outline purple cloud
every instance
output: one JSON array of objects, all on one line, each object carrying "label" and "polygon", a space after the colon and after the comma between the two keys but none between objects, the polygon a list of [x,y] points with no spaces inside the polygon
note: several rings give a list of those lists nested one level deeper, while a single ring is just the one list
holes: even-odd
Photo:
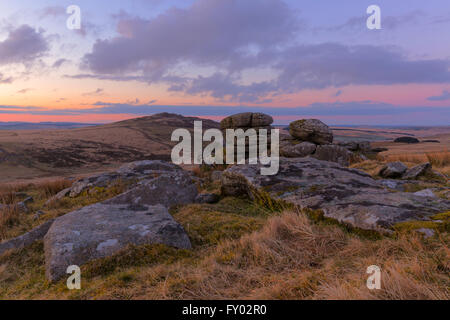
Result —
[{"label": "purple cloud", "polygon": [[66,14],[66,8],[65,8],[62,6],[50,6],[43,8],[41,14],[41,18],[44,18],[49,16],[54,17],[65,16]]},{"label": "purple cloud", "polygon": [[[416,24],[420,21],[422,17],[426,16],[426,13],[421,10],[416,10],[410,12],[403,15],[393,16],[387,16],[382,18],[382,29],[394,30],[407,25],[411,25]],[[346,31],[354,33],[355,32],[367,32],[368,30],[366,24],[368,16],[357,16],[349,18],[346,22],[342,24],[324,28],[315,28],[314,31],[320,31],[339,32]]]},{"label": "purple cloud", "polygon": [[97,89],[91,92],[87,92],[82,94],[84,96],[101,96],[105,94],[104,89],[100,88]]},{"label": "purple cloud", "polygon": [[26,89],[22,89],[16,92],[19,94],[25,94],[30,91],[35,90],[32,88],[24,88]]},{"label": "purple cloud", "polygon": [[245,62],[254,63],[256,59],[248,59],[252,49],[257,52],[283,43],[292,38],[296,29],[296,19],[292,11],[280,0],[249,0],[245,1],[233,0],[199,0],[190,7],[186,9],[173,8],[151,20],[146,20],[138,18],[125,18],[119,21],[117,28],[120,36],[105,40],[99,40],[94,44],[92,52],[83,57],[85,65],[93,71],[102,74],[115,74],[127,71],[134,72],[144,70],[145,75],[150,79],[161,80],[171,68],[181,62],[188,62],[200,65],[212,65],[221,66],[231,69],[235,68],[242,69],[241,63]]},{"label": "purple cloud", "polygon": [[52,67],[57,69],[63,65],[64,63],[69,62],[69,60],[62,58],[60,59],[59,59],[53,63]]},{"label": "purple cloud", "polygon": [[337,97],[338,97],[342,95],[343,91],[341,90],[339,90],[332,96]]},{"label": "purple cloud", "polygon": [[36,31],[31,27],[27,25],[22,25],[16,29],[12,30],[4,41],[0,42],[0,65],[4,65],[12,63],[18,63],[29,64],[49,50],[49,46],[47,40],[41,31]]},{"label": "purple cloud", "polygon": [[427,100],[432,101],[443,101],[450,100],[450,91],[444,89],[441,95],[428,97]]},{"label": "purple cloud", "polygon": [[348,85],[384,85],[418,83],[450,83],[450,61],[437,59],[431,60],[410,60],[400,53],[392,49],[370,45],[348,46],[335,43],[324,43],[326,44],[297,46],[288,49],[281,55],[276,67],[281,73],[278,79],[278,87],[293,92],[303,89],[321,89],[329,87],[340,87]]},{"label": "purple cloud", "polygon": [[[199,0],[186,9],[173,8],[155,18],[148,20],[123,14],[117,16],[118,21],[117,30],[119,35],[113,38],[97,40],[90,53],[84,56],[82,65],[93,73],[67,76],[80,79],[91,78],[124,81],[134,80],[150,83],[163,83],[168,85],[169,91],[197,95],[208,95],[222,101],[237,101],[243,103],[260,103],[270,101],[273,95],[297,92],[307,89],[337,88],[349,85],[384,85],[418,83],[450,83],[449,59],[412,60],[395,49],[370,45],[353,46],[336,43],[310,44],[299,44],[296,38],[302,25],[293,11],[282,0],[250,0],[246,1],[230,0]],[[271,78],[249,83],[244,75],[244,71],[257,68],[271,68]],[[402,17],[388,17],[384,20],[388,28],[396,28],[417,18],[419,12],[412,12]],[[361,19],[354,18],[349,25],[359,24]],[[186,66],[190,67],[188,72],[179,72]],[[200,68],[209,72],[200,73]]]},{"label": "purple cloud", "polygon": [[5,77],[1,72],[0,74],[0,84],[11,84],[13,82],[13,78],[11,77],[7,77],[7,76]]}]

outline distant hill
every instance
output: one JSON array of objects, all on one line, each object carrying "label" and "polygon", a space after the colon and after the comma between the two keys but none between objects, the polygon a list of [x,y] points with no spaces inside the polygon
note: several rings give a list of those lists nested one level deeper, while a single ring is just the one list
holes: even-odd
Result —
[{"label": "distant hill", "polygon": [[52,129],[69,129],[87,127],[94,126],[98,124],[75,123],[67,122],[41,122],[37,123],[23,122],[0,122],[0,130],[29,130]]},{"label": "distant hill", "polygon": [[203,120],[203,129],[218,128],[220,123],[210,120],[165,113],[117,122],[109,124],[70,129],[22,130],[6,130],[0,131],[0,181],[38,177],[61,175],[76,175],[117,166],[121,163],[144,159],[155,159],[170,160],[171,149],[177,142],[171,142],[171,133],[178,128],[185,128],[193,132],[194,120]]}]

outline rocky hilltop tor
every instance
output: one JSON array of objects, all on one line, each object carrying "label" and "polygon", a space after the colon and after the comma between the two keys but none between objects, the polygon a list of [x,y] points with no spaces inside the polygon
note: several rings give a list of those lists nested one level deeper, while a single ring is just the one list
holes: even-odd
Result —
[{"label": "rocky hilltop tor", "polygon": [[[404,232],[412,232],[414,239],[448,239],[450,205],[448,176],[435,170],[430,162],[411,167],[399,162],[385,163],[372,175],[354,166],[372,161],[375,153],[368,141],[334,142],[333,132],[327,125],[317,119],[300,119],[291,123],[289,133],[283,132],[280,139],[280,171],[274,176],[260,176],[260,165],[202,165],[190,170],[175,165],[163,158],[170,146],[170,133],[176,127],[193,127],[194,118],[165,114],[125,121],[96,128],[100,135],[89,137],[90,128],[76,129],[69,133],[47,132],[39,139],[53,143],[42,149],[33,149],[37,142],[33,140],[29,146],[39,161],[52,157],[47,164],[56,167],[60,164],[78,166],[90,161],[112,161],[111,152],[119,152],[114,161],[132,160],[113,169],[72,180],[65,179],[52,183],[19,185],[2,191],[0,235],[0,266],[7,265],[0,274],[6,281],[0,287],[0,297],[5,291],[19,294],[32,282],[34,287],[45,286],[56,295],[70,265],[79,265],[92,281],[88,297],[95,291],[105,292],[99,284],[103,278],[119,270],[114,281],[154,281],[149,287],[160,286],[160,279],[154,275],[169,272],[163,279],[182,277],[188,273],[201,277],[169,284],[169,291],[178,292],[178,297],[199,297],[200,292],[210,292],[205,297],[215,297],[205,282],[226,269],[218,266],[238,266],[233,277],[249,277],[239,272],[255,263],[287,264],[273,274],[287,274],[297,267],[312,275],[315,269],[326,266],[325,259],[342,249],[343,254],[354,251],[355,237],[384,241],[392,247],[394,239]],[[271,128],[274,119],[264,114],[243,113],[230,116],[221,122],[203,121],[203,128]],[[27,263],[32,275],[23,279],[9,268]],[[146,268],[150,280],[140,278],[139,267]],[[258,256],[272,251],[270,258]],[[62,139],[67,139],[69,146],[63,146]],[[260,271],[269,268],[258,265]],[[234,284],[228,280],[226,287]],[[26,291],[33,296],[37,293]]]}]

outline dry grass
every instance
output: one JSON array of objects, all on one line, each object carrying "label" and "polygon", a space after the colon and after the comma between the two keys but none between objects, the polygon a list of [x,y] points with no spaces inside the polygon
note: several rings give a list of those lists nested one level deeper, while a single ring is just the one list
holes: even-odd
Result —
[{"label": "dry grass", "polygon": [[[268,206],[265,201],[254,201],[228,197],[215,204],[194,204],[174,208],[171,213],[187,232],[193,245],[193,250],[178,250],[161,245],[130,246],[111,257],[94,261],[82,266],[82,291],[67,291],[64,279],[55,284],[49,284],[45,278],[43,244],[38,242],[29,247],[0,255],[0,299],[370,299],[450,299],[450,280],[449,237],[447,229],[437,228],[435,237],[426,240],[410,229],[401,229],[392,237],[378,236],[376,240],[337,225],[332,225],[302,210],[290,209],[279,212],[283,207]],[[35,200],[30,206],[31,212],[43,209],[45,213],[37,222],[31,219],[32,214],[24,214],[13,210],[1,213],[0,220],[0,235],[3,239],[20,234],[46,220],[123,192],[125,186],[120,183],[109,188],[95,188],[75,198],[65,198],[44,209],[41,208],[47,199],[67,185],[57,181],[43,185],[11,186],[2,190],[7,194],[20,191],[32,195]],[[371,265],[378,265],[382,271],[382,290],[368,290],[366,268]],[[376,171],[383,163],[371,160],[360,163],[367,170]]]},{"label": "dry grass", "polygon": [[[338,227],[317,225],[311,222],[304,214],[291,211],[269,219],[261,230],[243,236],[237,240],[227,240],[207,252],[197,261],[191,257],[185,260],[181,259],[172,264],[157,264],[139,269],[133,268],[125,268],[108,279],[115,285],[104,287],[106,280],[98,276],[86,281],[88,287],[86,291],[98,298],[177,299],[392,299],[449,299],[449,253],[447,242],[442,238],[429,243],[416,235],[403,235],[396,239],[387,238],[377,241],[362,239],[346,233]],[[368,276],[365,272],[367,267],[374,264],[382,268],[382,289],[373,291],[367,289],[365,283]],[[127,281],[122,281],[125,274]]]},{"label": "dry grass", "polygon": [[[50,201],[49,205],[45,205],[56,193],[70,186],[72,182],[65,179],[56,179],[52,180],[45,180],[33,183],[15,184],[6,184],[0,186],[0,204],[9,204],[0,211],[0,240],[12,238],[25,233],[48,220],[78,209],[85,206],[111,198],[125,191],[128,185],[120,180],[112,184],[106,188],[92,188],[91,190],[83,192],[80,196],[73,198],[66,197],[59,200]],[[34,200],[27,204],[27,212],[18,211],[17,203],[30,196]],[[39,217],[35,218],[36,211],[40,211]]]},{"label": "dry grass", "polygon": [[398,154],[378,155],[377,159],[381,161],[391,162],[398,161],[417,164],[429,162],[434,166],[432,167],[440,168],[450,166],[450,151],[444,151],[442,152],[431,152],[420,154],[409,153],[403,154]]},{"label": "dry grass", "polygon": [[41,193],[42,197],[49,198],[61,191],[71,186],[72,185],[72,181],[65,179],[60,179],[56,180],[44,181],[37,184],[35,186]]},{"label": "dry grass", "polygon": [[[242,235],[236,238],[227,236],[227,231],[211,242],[203,236],[202,231],[220,231],[224,224],[206,220],[200,229],[188,231],[189,235],[203,241],[194,241],[194,249],[190,251],[172,249],[161,245],[136,247],[132,246],[109,258],[97,260],[82,267],[82,291],[68,291],[64,281],[53,285],[46,283],[42,266],[42,244],[0,258],[0,265],[7,264],[0,273],[0,279],[6,279],[6,284],[0,284],[0,298],[111,299],[450,299],[450,264],[448,242],[448,234],[444,233],[430,239],[424,239],[415,233],[407,233],[375,241],[352,234],[335,225],[327,225],[311,221],[304,213],[290,210],[269,218],[254,232],[237,231]],[[366,270],[369,265],[378,265],[381,269],[382,290],[369,290],[366,286],[367,275]],[[207,209],[195,210],[192,206],[187,211],[183,210],[175,214],[187,230],[187,224],[209,214]],[[35,259],[35,266],[24,275],[18,270],[17,264]],[[225,223],[230,223],[233,216],[223,218]],[[203,212],[197,217],[187,217],[199,211]]]},{"label": "dry grass", "polygon": [[365,161],[354,163],[350,165],[351,168],[355,168],[364,171],[374,177],[378,175],[379,171],[384,167],[385,163],[379,160],[365,160]]},{"label": "dry grass", "polygon": [[8,205],[1,209],[0,210],[0,241],[8,237],[9,230],[15,226],[20,224],[21,220],[21,214],[17,207],[14,205]]},{"label": "dry grass", "polygon": [[17,198],[16,194],[20,191],[26,187],[26,185],[22,184],[3,184],[5,185],[0,185],[0,204],[12,204],[16,202]]},{"label": "dry grass", "polygon": [[32,190],[38,190],[42,198],[48,198],[54,195],[60,191],[71,186],[73,181],[61,178],[60,179],[44,180],[32,183],[14,183],[4,184],[0,185],[0,203],[7,204],[12,204],[18,201],[17,193]]}]

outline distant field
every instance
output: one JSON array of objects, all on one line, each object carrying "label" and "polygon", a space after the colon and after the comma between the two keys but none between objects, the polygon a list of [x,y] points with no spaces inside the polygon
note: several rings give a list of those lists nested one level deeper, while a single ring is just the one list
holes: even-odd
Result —
[{"label": "distant field", "polygon": [[[160,114],[152,116],[139,118],[103,125],[72,129],[50,130],[0,130],[0,182],[3,182],[60,176],[76,176],[99,171],[104,171],[116,167],[125,162],[146,159],[158,159],[169,160],[171,150],[174,144],[170,139],[174,129],[181,128],[193,129],[193,121],[198,118],[184,117],[171,114]],[[218,127],[218,123],[210,120],[203,120],[203,125],[205,129]]]},{"label": "distant field", "polygon": [[401,136],[406,136],[415,137],[419,139],[434,139],[434,137],[450,134],[450,125],[445,127],[409,127],[395,128],[385,127],[381,128],[377,127],[332,127],[335,136],[335,140],[339,140],[343,141],[348,140],[358,140],[381,141],[389,141]]},{"label": "distant field", "polygon": [[[25,181],[55,177],[76,177],[95,172],[108,170],[118,167],[121,163],[144,159],[158,159],[169,160],[171,148],[175,144],[170,141],[171,133],[177,128],[186,128],[192,130],[193,122],[196,118],[179,116],[171,114],[161,114],[152,116],[133,119],[110,124],[70,129],[20,130],[0,130],[0,182]],[[450,152],[450,127],[405,128],[333,127],[335,141],[356,140],[370,140],[374,147],[385,147],[389,150],[380,154],[385,160],[398,159],[397,155],[415,154],[415,162],[426,162],[426,153]],[[391,141],[400,136],[413,136],[422,140],[427,139],[439,140],[441,143],[398,144]],[[202,119],[204,128],[217,128],[219,123],[209,120]]]},{"label": "distant field", "polygon": [[38,123],[16,122],[0,122],[0,130],[31,130],[54,129],[69,129],[86,127],[95,126],[95,124],[78,123],[58,122],[44,122]]}]

